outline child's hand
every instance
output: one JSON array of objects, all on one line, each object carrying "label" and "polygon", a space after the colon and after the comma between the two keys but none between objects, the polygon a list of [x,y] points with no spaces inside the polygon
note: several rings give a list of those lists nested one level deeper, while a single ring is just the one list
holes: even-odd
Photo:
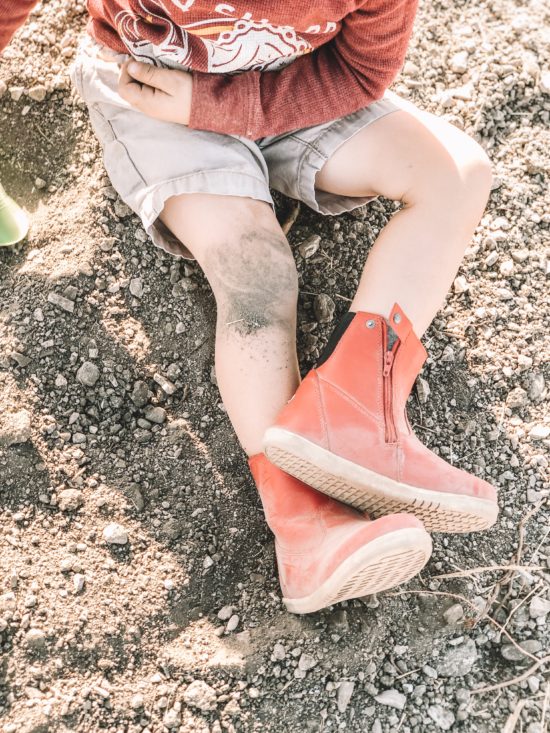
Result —
[{"label": "child's hand", "polygon": [[193,81],[190,73],[173,69],[159,68],[151,65],[130,60],[122,64],[118,87],[119,95],[132,106],[143,113],[157,119],[186,125],[189,122]]}]

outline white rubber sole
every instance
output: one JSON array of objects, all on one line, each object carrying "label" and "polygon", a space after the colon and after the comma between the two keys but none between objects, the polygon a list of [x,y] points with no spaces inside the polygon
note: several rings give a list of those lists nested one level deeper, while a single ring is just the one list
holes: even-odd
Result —
[{"label": "white rubber sole", "polygon": [[343,562],[331,576],[313,593],[306,597],[297,599],[282,598],[289,612],[297,614],[311,613],[345,600],[377,593],[405,582],[420,572],[431,556],[432,542],[428,533],[420,528],[408,528],[395,531],[377,538],[358,550]]},{"label": "white rubber sole", "polygon": [[495,523],[498,513],[498,505],[493,501],[463,495],[425,489],[398,482],[345,459],[300,436],[282,428],[272,427],[267,430],[264,439],[264,450],[269,460],[281,469],[327,495],[367,513],[374,518],[397,512],[409,512],[421,519],[428,531],[462,533],[486,529]]}]

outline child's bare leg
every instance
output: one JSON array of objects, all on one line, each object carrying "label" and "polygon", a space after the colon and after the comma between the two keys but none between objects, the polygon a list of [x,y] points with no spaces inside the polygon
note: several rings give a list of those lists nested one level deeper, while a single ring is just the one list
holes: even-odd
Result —
[{"label": "child's bare leg", "polygon": [[479,145],[460,130],[432,115],[405,104],[406,110],[397,111],[377,120],[341,146],[317,176],[316,184],[321,190],[351,196],[379,195],[403,202],[403,207],[384,228],[374,245],[366,263],[351,310],[372,312],[388,316],[394,303],[398,302],[411,319],[415,331],[420,337],[437,312],[454,277],[469,241],[486,205],[492,178],[490,162]]},{"label": "child's bare leg", "polygon": [[294,393],[298,385],[299,377],[295,346],[296,330],[297,275],[292,253],[269,204],[250,199],[215,195],[194,194],[174,197],[167,201],[161,218],[171,231],[187,245],[203,269],[213,290],[217,302],[216,369],[217,379],[224,404],[242,446],[249,456],[262,451],[262,437],[267,427],[273,423],[278,412]]}]

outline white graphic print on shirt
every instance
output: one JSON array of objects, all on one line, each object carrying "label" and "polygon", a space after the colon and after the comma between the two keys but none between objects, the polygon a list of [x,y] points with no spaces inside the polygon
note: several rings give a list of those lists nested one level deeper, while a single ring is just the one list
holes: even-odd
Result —
[{"label": "white graphic print on shirt", "polygon": [[[214,11],[217,16],[186,25],[176,25],[169,17],[174,6],[181,10],[189,10],[195,0],[157,0],[156,5],[160,14],[153,14],[150,7],[146,8],[139,1],[144,13],[140,16],[127,11],[120,11],[115,18],[119,35],[131,55],[143,61],[178,68],[190,68],[192,54],[189,42],[189,36],[199,37],[206,48],[208,63],[207,71],[214,73],[234,73],[247,70],[274,70],[286,66],[299,56],[311,52],[313,48],[309,42],[298,35],[292,26],[279,26],[271,24],[268,19],[254,20],[250,12],[236,18],[234,6],[224,3],[216,4]],[[167,30],[160,43],[154,44],[144,39],[146,27],[152,23]],[[336,23],[328,22],[324,31],[329,33],[336,28]],[[314,26],[317,33],[320,27]]]}]

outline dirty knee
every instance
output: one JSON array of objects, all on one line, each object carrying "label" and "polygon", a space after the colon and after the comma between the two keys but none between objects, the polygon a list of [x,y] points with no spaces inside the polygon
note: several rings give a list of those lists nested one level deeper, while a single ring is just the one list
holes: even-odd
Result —
[{"label": "dirty knee", "polygon": [[216,298],[218,309],[218,316],[229,328],[242,335],[248,335],[270,327],[292,327],[295,318],[298,289],[297,273],[293,257],[285,237],[281,232],[263,228],[255,228],[240,233],[234,241],[228,241],[212,248],[208,255],[205,268]]}]

